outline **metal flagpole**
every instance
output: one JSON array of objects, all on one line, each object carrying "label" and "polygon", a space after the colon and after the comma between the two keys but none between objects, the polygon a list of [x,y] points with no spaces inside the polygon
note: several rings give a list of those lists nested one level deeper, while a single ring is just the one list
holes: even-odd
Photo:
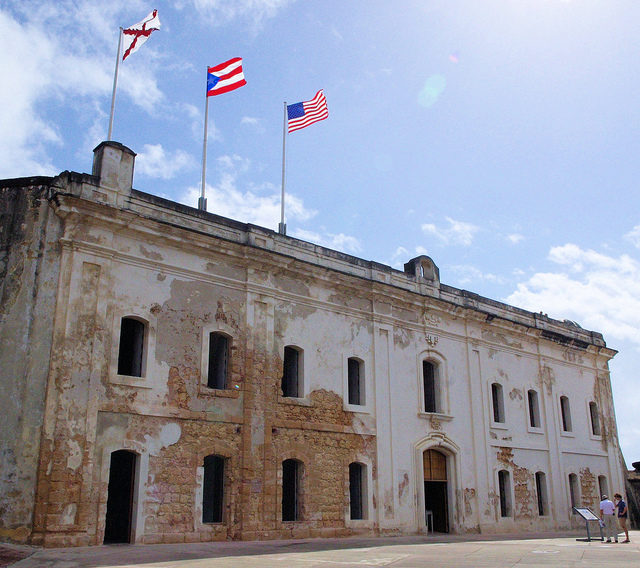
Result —
[{"label": "metal flagpole", "polygon": [[[205,106],[204,131],[202,170],[202,180],[201,195],[198,200],[198,209],[206,211],[207,201],[205,197],[206,166],[207,144],[208,115],[208,103],[209,97],[207,92],[205,89],[205,97],[206,101]],[[207,79],[208,77],[208,67],[207,69]]]},{"label": "metal flagpole", "polygon": [[121,47],[121,41],[123,32],[123,28],[121,26],[119,29],[119,38],[116,58],[116,62],[113,85],[113,86],[110,115],[107,140],[111,140],[113,125],[115,102],[116,91],[120,57]]},{"label": "metal flagpole", "polygon": [[286,225],[284,221],[285,201],[285,160],[287,120],[287,104],[285,101],[284,104],[283,135],[283,147],[282,170],[282,179],[281,202],[281,220],[278,227],[278,232],[283,235],[286,235]]}]

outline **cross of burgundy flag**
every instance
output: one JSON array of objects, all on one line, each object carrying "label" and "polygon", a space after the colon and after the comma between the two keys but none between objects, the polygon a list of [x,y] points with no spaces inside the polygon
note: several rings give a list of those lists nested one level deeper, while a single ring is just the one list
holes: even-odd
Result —
[{"label": "cross of burgundy flag", "polygon": [[140,22],[133,25],[128,28],[122,30],[124,41],[124,51],[122,59],[123,61],[131,54],[136,52],[147,40],[153,31],[160,29],[161,25],[157,14],[157,10],[153,10],[149,15]]}]

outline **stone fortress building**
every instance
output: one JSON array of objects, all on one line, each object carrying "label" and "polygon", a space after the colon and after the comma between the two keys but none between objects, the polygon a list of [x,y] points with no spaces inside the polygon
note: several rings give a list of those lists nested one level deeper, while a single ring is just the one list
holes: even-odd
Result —
[{"label": "stone fortress building", "polygon": [[105,142],[96,147],[92,175],[64,171],[59,176],[0,180],[2,227],[0,235],[0,539],[52,546],[96,545],[105,542],[159,543],[441,532],[511,532],[561,529],[580,525],[570,512],[573,504],[598,507],[599,495],[624,489],[624,469],[617,438],[608,362],[615,354],[599,333],[500,303],[441,283],[437,266],[425,255],[409,261],[402,271],[182,205],[131,188],[135,154],[117,142]]}]

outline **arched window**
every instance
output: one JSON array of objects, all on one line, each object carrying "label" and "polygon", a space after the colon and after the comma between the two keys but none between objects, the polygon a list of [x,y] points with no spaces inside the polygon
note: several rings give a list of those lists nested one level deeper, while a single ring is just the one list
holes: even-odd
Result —
[{"label": "arched window", "polygon": [[596,402],[589,402],[589,409],[591,424],[591,428],[593,436],[601,436],[601,430],[598,409]]},{"label": "arched window", "polygon": [[544,472],[539,471],[535,473],[535,478],[537,498],[538,512],[539,516],[544,516],[548,514],[548,498],[546,482],[546,476]]},{"label": "arched window", "polygon": [[296,521],[301,520],[301,494],[303,467],[302,462],[294,459],[288,459],[282,462],[282,521]]},{"label": "arched window", "polygon": [[118,374],[136,377],[142,377],[144,362],[145,330],[146,327],[144,322],[132,317],[123,317],[121,320],[118,359]]},{"label": "arched window", "polygon": [[501,517],[510,517],[512,513],[511,498],[511,490],[510,475],[507,470],[500,470],[498,474],[500,508],[500,513]]},{"label": "arched window", "polygon": [[598,480],[599,496],[606,495],[610,495],[609,491],[608,482],[606,476],[602,475],[600,475],[599,477],[598,475]]},{"label": "arched window", "polygon": [[492,383],[491,388],[492,401],[493,421],[496,423],[504,423],[505,421],[504,405],[503,394],[503,390],[502,386],[498,383]]},{"label": "arched window", "polygon": [[527,394],[529,415],[529,423],[532,428],[540,428],[541,425],[538,398],[538,394],[536,390],[530,389]]},{"label": "arched window", "polygon": [[561,415],[563,431],[568,432],[572,432],[572,427],[570,407],[569,401],[568,397],[563,395],[560,398]]},{"label": "arched window", "polygon": [[285,346],[284,350],[283,367],[283,374],[281,383],[282,395],[285,397],[299,397],[303,396],[302,374],[303,365],[302,350],[293,346]]},{"label": "arched window", "polygon": [[224,497],[225,458],[217,455],[209,455],[204,458],[203,492],[202,511],[202,523],[223,523]]},{"label": "arched window", "polygon": [[360,520],[366,518],[366,501],[367,497],[366,486],[366,465],[354,462],[349,465],[349,485],[350,507],[350,516],[351,520]]},{"label": "arched window", "polygon": [[580,499],[578,479],[577,474],[571,473],[568,477],[569,484],[570,500],[570,504],[572,508],[580,506]]},{"label": "arched window", "polygon": [[354,405],[365,405],[365,391],[364,387],[365,383],[364,378],[364,364],[361,360],[351,356],[348,360],[348,403]]},{"label": "arched window", "polygon": [[230,338],[224,334],[217,332],[211,332],[209,335],[209,354],[208,363],[207,386],[214,389],[226,389],[227,387],[230,364]]},{"label": "arched window", "polygon": [[423,381],[424,403],[424,412],[442,412],[440,401],[439,374],[437,365],[430,361],[423,361]]}]

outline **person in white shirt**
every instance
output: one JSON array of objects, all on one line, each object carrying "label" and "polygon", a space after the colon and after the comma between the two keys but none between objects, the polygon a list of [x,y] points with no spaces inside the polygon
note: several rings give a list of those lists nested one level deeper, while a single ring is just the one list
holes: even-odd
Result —
[{"label": "person in white shirt", "polygon": [[602,499],[600,503],[600,517],[604,524],[607,539],[606,542],[609,543],[612,541],[612,537],[615,537],[616,544],[618,541],[617,529],[615,515],[615,507],[612,501],[608,499],[607,495],[602,495]]}]

